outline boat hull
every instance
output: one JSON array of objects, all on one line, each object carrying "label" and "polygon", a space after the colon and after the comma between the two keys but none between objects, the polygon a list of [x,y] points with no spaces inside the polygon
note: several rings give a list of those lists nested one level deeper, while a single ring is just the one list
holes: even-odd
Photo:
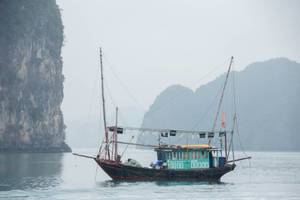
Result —
[{"label": "boat hull", "polygon": [[229,172],[234,170],[236,164],[227,164],[223,167],[203,169],[185,170],[158,169],[138,167],[129,166],[118,163],[105,160],[100,160],[94,159],[98,164],[113,180],[120,181],[211,181],[218,182],[223,175]]}]

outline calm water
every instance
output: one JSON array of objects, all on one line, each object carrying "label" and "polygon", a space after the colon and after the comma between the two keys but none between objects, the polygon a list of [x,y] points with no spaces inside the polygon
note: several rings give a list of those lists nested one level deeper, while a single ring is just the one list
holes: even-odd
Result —
[{"label": "calm water", "polygon": [[[136,182],[130,183],[126,182],[120,183],[110,181],[109,177],[99,168],[97,169],[96,165],[93,160],[76,157],[69,153],[65,154],[0,154],[0,199],[82,199],[165,199],[263,199],[300,199],[300,153],[264,152],[251,152],[250,154],[253,158],[250,163],[247,161],[239,162],[235,171],[224,176],[221,183],[207,183],[153,182]],[[137,158],[143,164],[148,166],[151,160],[154,160],[155,155],[150,151],[130,150],[125,157]],[[74,152],[90,154],[94,154],[96,149],[75,149]]]}]

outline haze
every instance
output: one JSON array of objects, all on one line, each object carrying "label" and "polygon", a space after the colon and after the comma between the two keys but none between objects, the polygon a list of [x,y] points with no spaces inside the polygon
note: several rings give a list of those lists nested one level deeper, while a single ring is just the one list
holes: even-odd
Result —
[{"label": "haze", "polygon": [[[138,126],[144,113],[159,93],[167,87],[174,84],[180,84],[194,89],[224,73],[227,67],[230,56],[235,56],[235,69],[240,70],[250,63],[276,57],[286,57],[293,60],[300,61],[300,8],[300,1],[180,1],[176,0],[162,1],[155,0],[149,1],[132,0],[128,1],[98,1],[94,0],[84,1],[75,0],[71,1],[59,0],[57,2],[62,10],[62,16],[65,29],[65,44],[62,55],[64,63],[64,73],[65,77],[63,110],[68,132],[74,129],[74,123],[80,122],[99,121],[100,99],[99,46],[103,48],[104,56],[105,78],[110,94],[106,91],[108,112],[112,114],[114,105],[120,106],[123,122]],[[114,117],[110,117],[111,122]]]}]

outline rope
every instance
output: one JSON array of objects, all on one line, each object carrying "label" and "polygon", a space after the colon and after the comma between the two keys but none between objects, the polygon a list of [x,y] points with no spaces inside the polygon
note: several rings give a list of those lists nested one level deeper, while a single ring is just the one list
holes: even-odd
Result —
[{"label": "rope", "polygon": [[103,56],[105,60],[106,60],[110,67],[108,68],[110,69],[112,73],[119,82],[121,86],[125,89],[129,96],[134,100],[136,104],[140,106],[141,109],[145,112],[146,112],[146,109],[144,107],[131,92],[121,79],[119,77],[116,72],[115,73],[114,67],[111,63],[106,56]]},{"label": "rope", "polygon": [[210,111],[214,104],[217,99],[217,98],[219,94],[222,89],[222,88],[221,86],[214,98],[212,102],[211,100],[211,104],[209,104],[209,105],[202,116],[201,117],[199,121],[195,121],[197,122],[193,125],[195,126],[192,126],[191,130],[193,130],[200,125],[200,124],[204,119],[207,115],[209,111]]},{"label": "rope", "polygon": [[[110,67],[109,68],[113,74],[114,76],[125,90],[128,94],[135,102],[135,103],[141,107],[144,112],[145,112],[144,106],[142,106],[139,102],[124,83],[119,77],[116,72],[115,73],[114,67],[105,54],[103,57],[106,60]],[[208,113],[210,111],[218,96],[218,94],[217,94],[212,102],[209,106],[208,108],[202,116],[200,120],[193,126],[193,128],[197,127],[203,120]],[[174,101],[178,95],[176,95],[174,96],[169,98],[165,104],[161,105],[154,110],[152,110],[152,116],[151,114],[152,119],[154,117],[153,113],[158,112],[156,111],[160,110],[165,107],[166,104],[170,105],[170,101],[172,103],[174,103]],[[218,64],[217,66],[212,69],[212,70],[200,78],[197,82],[204,80],[206,78],[218,69],[221,67]],[[116,106],[116,104],[110,91],[110,90],[106,83],[105,86],[113,105]],[[121,117],[121,118],[125,119],[122,114]]]},{"label": "rope", "polygon": [[109,97],[111,101],[110,102],[114,107],[118,107],[117,106],[115,102],[111,92],[107,83],[106,82],[105,80],[105,86],[104,86],[107,91]]},{"label": "rope", "polygon": [[[236,94],[235,79],[235,75],[234,73],[236,72],[232,72],[232,84],[233,96],[234,112],[235,124],[234,124],[236,127],[238,139],[240,146],[245,157],[249,156],[245,153],[245,150],[242,144],[240,136],[238,121],[237,112]],[[234,130],[234,127],[233,128]]]},{"label": "rope", "polygon": [[[146,111],[146,110],[139,101],[135,97],[124,83],[119,77],[116,72],[115,73],[114,67],[107,57],[107,53],[102,57],[106,60],[110,67],[109,68],[115,77],[126,91],[130,97],[134,100],[136,104],[140,106],[145,113]],[[151,111],[151,115],[152,113],[151,117],[153,121],[154,115],[152,115],[163,108],[166,108],[166,105],[170,105],[170,103],[174,103],[174,100],[177,99],[178,95],[174,95],[167,100],[166,103],[161,105],[155,109]],[[201,78],[197,80],[197,82],[201,81],[205,79],[214,72],[221,67],[223,67],[225,62],[227,62],[228,59],[226,59],[222,65],[218,65],[206,74],[201,77]],[[206,112],[201,118],[200,122],[202,122],[202,121],[207,114],[211,108],[215,100],[215,98],[213,102],[211,105],[210,105]],[[112,100],[113,100],[111,93],[108,87],[107,88],[107,89]],[[196,126],[199,124],[197,123],[195,126]],[[121,117],[125,119],[123,116]],[[115,105],[114,101],[113,104]]]},{"label": "rope", "polygon": [[241,141],[239,129],[237,116],[236,118],[236,127],[238,138],[239,144],[244,155],[245,156],[247,157],[248,156],[245,151],[245,150]]},{"label": "rope", "polygon": [[[246,157],[248,157],[247,152],[246,154],[245,149],[241,141],[239,129],[237,113],[237,109],[236,96],[235,77],[235,76],[234,72],[235,73],[233,70],[232,79],[233,96],[234,109],[235,119],[235,124],[237,132],[238,140],[240,146],[243,154]],[[249,171],[249,177],[251,183],[251,161],[252,160],[248,159]],[[233,128],[234,130],[234,127]]]},{"label": "rope", "polygon": [[[220,65],[216,65],[213,69],[206,74],[204,75],[199,79],[198,79],[194,85],[195,85],[204,80],[210,75],[218,69],[224,66],[224,63],[227,62],[228,59],[225,60],[227,61],[225,61],[221,64]],[[169,99],[165,102],[167,103],[162,104],[155,109],[151,111],[152,116],[150,117],[153,117],[153,113],[157,112],[158,111],[162,109],[160,108],[165,108],[166,105],[170,105],[170,102],[174,102],[175,99],[177,99],[178,95],[174,95],[174,96],[167,98]]]},{"label": "rope", "polygon": [[229,75],[230,71],[233,61],[233,57],[231,57],[231,58],[228,70],[226,74],[225,81],[223,87],[223,88],[220,99],[218,106],[217,112],[215,118],[212,130],[213,132],[214,130],[215,129],[219,114],[222,104],[224,94],[228,80]]},{"label": "rope", "polygon": [[[125,152],[126,152],[129,145],[128,143],[125,148],[120,157],[122,158]],[[134,138],[134,136],[132,136],[129,142],[130,143]]]},{"label": "rope", "polygon": [[[94,98],[96,93],[96,91],[95,93],[98,80],[99,69],[97,66],[96,71],[95,76],[92,82],[92,88],[91,92],[89,96],[90,96],[88,106],[88,115],[87,117],[88,121],[91,121],[91,115],[92,105],[93,107],[92,102],[92,100],[96,98]],[[99,154],[101,152],[101,148],[103,144],[103,139],[102,137],[102,141],[98,143],[98,146],[100,146],[100,149],[98,151]],[[85,122],[84,126],[87,126],[87,123],[89,122]],[[100,114],[100,122],[102,117]],[[99,141],[101,140],[96,140]]]}]

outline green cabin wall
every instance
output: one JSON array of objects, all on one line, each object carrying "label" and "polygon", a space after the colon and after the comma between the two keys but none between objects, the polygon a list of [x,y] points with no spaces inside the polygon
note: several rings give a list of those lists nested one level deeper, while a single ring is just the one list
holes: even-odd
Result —
[{"label": "green cabin wall", "polygon": [[168,168],[171,169],[190,169],[209,168],[210,166],[210,159],[209,152],[205,150],[178,150],[176,151],[162,151],[158,152],[158,157],[167,162]]}]

